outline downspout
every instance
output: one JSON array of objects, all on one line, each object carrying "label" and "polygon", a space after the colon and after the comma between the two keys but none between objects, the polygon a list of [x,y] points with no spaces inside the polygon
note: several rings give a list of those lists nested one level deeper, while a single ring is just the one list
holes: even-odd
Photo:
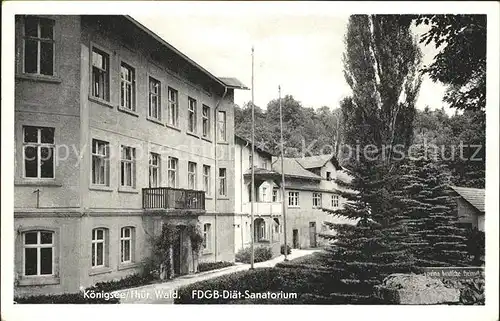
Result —
[{"label": "downspout", "polygon": [[[217,262],[217,253],[218,249],[217,242],[217,232],[218,228],[217,223],[217,196],[218,198],[217,189],[217,179],[218,175],[217,158],[217,139],[218,141],[217,133],[218,135],[217,129],[217,125],[218,109],[220,105],[224,99],[227,93],[227,86],[224,86],[224,92],[221,98],[218,102],[215,107],[214,124],[214,165],[216,173],[215,172],[214,187],[214,207],[215,227],[214,240],[215,254],[214,261]],[[227,183],[227,176],[226,181]]]}]

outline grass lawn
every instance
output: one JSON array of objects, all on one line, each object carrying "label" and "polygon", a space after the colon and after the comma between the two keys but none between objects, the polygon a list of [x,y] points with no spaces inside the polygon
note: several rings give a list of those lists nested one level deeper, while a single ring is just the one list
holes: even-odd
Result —
[{"label": "grass lawn", "polygon": [[[237,272],[188,285],[179,289],[179,297],[175,300],[175,304],[375,304],[369,293],[364,293],[363,283],[357,288],[354,284],[355,293],[346,292],[353,289],[353,285],[336,278],[339,272],[322,264],[321,257],[322,253],[318,252],[286,262],[283,262],[272,268],[259,268]],[[205,295],[212,295],[210,298]]]}]

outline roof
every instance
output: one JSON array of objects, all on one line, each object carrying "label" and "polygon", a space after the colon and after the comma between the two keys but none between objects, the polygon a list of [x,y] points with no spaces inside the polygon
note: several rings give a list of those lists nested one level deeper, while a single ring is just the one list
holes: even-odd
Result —
[{"label": "roof", "polygon": [[140,29],[145,32],[170,50],[185,60],[190,64],[199,70],[213,80],[225,87],[236,89],[249,89],[242,83],[238,79],[234,78],[225,77],[219,78],[215,76],[207,70],[166,41],[158,35],[148,28],[130,16],[125,14],[123,17],[132,23]]},{"label": "roof", "polygon": [[327,154],[323,155],[319,155],[306,157],[296,158],[296,159],[304,168],[308,169],[322,167],[329,161],[333,161],[332,162],[337,169],[341,168],[338,163],[338,162],[333,154]]},{"label": "roof", "polygon": [[249,88],[236,78],[232,77],[219,77],[219,78],[226,86],[227,87],[237,89],[249,90],[251,88]]},{"label": "roof", "polygon": [[[321,176],[315,174],[309,171],[302,166],[296,159],[292,158],[284,158],[283,161],[284,173],[286,176],[293,177],[309,179],[316,180],[322,180]],[[281,174],[281,160],[279,157],[272,165],[272,169],[277,172]]]},{"label": "roof", "polygon": [[[242,142],[251,146],[252,143],[251,140],[245,138],[245,137],[235,134],[235,140],[237,144],[239,139]],[[256,143],[255,146],[255,150],[259,152],[264,153],[271,157],[273,156],[273,153],[270,151],[264,148],[259,147]],[[250,148],[251,150],[251,147]]]},{"label": "roof", "polygon": [[[273,170],[270,170],[262,168],[254,167],[254,175],[273,176],[278,176],[282,175],[280,173]],[[245,171],[244,175],[246,176],[251,175],[251,169],[249,169]]]},{"label": "roof", "polygon": [[484,205],[485,201],[485,190],[483,189],[471,188],[452,186],[449,187],[453,190],[473,206],[480,211],[483,212],[485,211]]}]

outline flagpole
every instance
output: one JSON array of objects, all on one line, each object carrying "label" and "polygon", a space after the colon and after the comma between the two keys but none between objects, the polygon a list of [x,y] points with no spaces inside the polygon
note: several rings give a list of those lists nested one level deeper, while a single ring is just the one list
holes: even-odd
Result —
[{"label": "flagpole", "polygon": [[251,245],[251,265],[250,269],[254,269],[254,235],[255,231],[254,222],[254,203],[255,193],[254,188],[255,190],[254,177],[254,154],[255,132],[255,115],[254,110],[255,112],[254,105],[254,48],[252,45],[252,72],[251,85],[252,89],[251,94],[252,116],[252,133],[251,138],[252,142],[251,161],[251,201]]},{"label": "flagpole", "polygon": [[287,249],[288,251],[287,240],[286,217],[285,191],[285,185],[284,162],[284,152],[283,129],[282,113],[281,92],[281,86],[278,86],[279,92],[279,101],[280,121],[280,125],[281,159],[281,165],[282,181],[281,185],[282,195],[282,210],[283,218],[284,240],[284,261],[288,261],[287,254],[288,256]]}]

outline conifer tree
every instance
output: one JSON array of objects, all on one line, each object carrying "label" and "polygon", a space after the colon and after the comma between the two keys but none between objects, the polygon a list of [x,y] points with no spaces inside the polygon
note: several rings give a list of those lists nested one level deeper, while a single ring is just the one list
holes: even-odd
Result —
[{"label": "conifer tree", "polygon": [[449,188],[451,175],[446,165],[438,159],[439,155],[433,150],[421,145],[415,148],[413,153],[409,154],[406,164],[401,167],[405,174],[399,177],[400,195],[398,207],[405,218],[405,222],[411,235],[417,242],[411,246],[412,251],[417,260],[417,265],[422,267],[443,266],[465,266],[470,263],[468,259],[466,229],[459,226],[455,201],[450,194]]},{"label": "conifer tree", "polygon": [[[350,17],[345,40],[344,69],[346,79],[352,90],[352,96],[342,101],[345,141],[351,148],[351,155],[344,164],[351,176],[350,182],[338,181],[340,195],[348,201],[340,210],[323,209],[333,215],[340,215],[357,221],[356,225],[335,225],[336,235],[330,237],[333,242],[324,258],[326,264],[330,265],[337,277],[336,292],[331,294],[332,302],[353,303],[373,303],[372,288],[391,273],[411,271],[415,261],[406,243],[410,237],[401,221],[401,214],[394,206],[398,171],[399,167],[395,155],[405,149],[411,143],[413,118],[415,113],[415,102],[421,82],[418,72],[421,55],[409,28],[410,24],[397,16],[385,15],[354,15]],[[400,150],[391,147],[398,145]]]}]

